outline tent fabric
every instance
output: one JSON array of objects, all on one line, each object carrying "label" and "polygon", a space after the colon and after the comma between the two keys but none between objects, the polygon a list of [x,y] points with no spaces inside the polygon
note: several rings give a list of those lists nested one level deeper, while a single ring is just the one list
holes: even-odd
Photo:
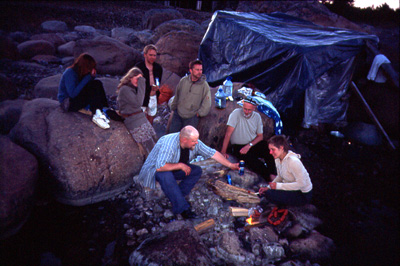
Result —
[{"label": "tent fabric", "polygon": [[219,85],[227,76],[231,76],[233,82],[243,82],[252,84],[264,93],[269,101],[274,105],[281,115],[282,119],[290,119],[304,113],[303,123],[306,127],[320,123],[334,123],[345,119],[348,104],[342,97],[346,92],[354,70],[355,56],[365,48],[366,41],[370,41],[375,44],[379,42],[378,37],[358,32],[330,27],[323,27],[304,20],[280,13],[264,14],[227,11],[216,11],[213,16],[199,48],[199,59],[203,61],[203,72],[207,77],[207,81],[213,86]]}]

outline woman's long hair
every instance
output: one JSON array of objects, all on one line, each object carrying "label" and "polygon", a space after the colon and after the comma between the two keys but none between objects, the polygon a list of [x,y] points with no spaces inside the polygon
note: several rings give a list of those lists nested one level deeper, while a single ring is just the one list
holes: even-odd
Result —
[{"label": "woman's long hair", "polygon": [[138,67],[134,67],[130,69],[125,76],[122,77],[118,86],[117,87],[117,95],[119,91],[119,90],[122,86],[127,85],[131,83],[131,79],[136,76],[140,74],[144,75],[143,74],[143,73]]},{"label": "woman's long hair", "polygon": [[76,58],[74,62],[69,68],[72,68],[78,75],[79,79],[82,79],[85,75],[90,74],[93,69],[95,69],[97,63],[96,62],[94,58],[90,55],[86,53],[82,53]]}]

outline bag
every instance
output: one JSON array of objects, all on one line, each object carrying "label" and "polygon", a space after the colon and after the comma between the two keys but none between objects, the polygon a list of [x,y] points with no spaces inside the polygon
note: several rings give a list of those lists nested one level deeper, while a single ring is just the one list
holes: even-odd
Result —
[{"label": "bag", "polygon": [[168,101],[173,95],[173,91],[167,84],[163,84],[160,88],[159,90],[160,94],[158,98],[158,104],[161,104]]},{"label": "bag", "polygon": [[157,97],[155,94],[154,96],[150,96],[150,97],[147,110],[147,114],[150,116],[155,116],[157,112]]}]

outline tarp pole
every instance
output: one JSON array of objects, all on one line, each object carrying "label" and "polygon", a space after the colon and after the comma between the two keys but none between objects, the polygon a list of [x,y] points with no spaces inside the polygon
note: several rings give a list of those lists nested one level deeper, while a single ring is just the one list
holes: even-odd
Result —
[{"label": "tarp pole", "polygon": [[354,82],[353,80],[351,83],[351,86],[357,94],[363,103],[365,107],[367,112],[374,122],[375,124],[380,130],[388,142],[391,148],[395,150],[396,148],[384,129],[379,121],[368,104],[358,88]]},{"label": "tarp pole", "polygon": [[[386,74],[386,75],[397,88],[399,88],[399,76],[397,72],[394,69],[392,65],[393,64],[391,64],[386,63],[381,65],[382,68]],[[366,44],[369,49],[374,55],[375,56],[379,54],[381,54],[379,50],[368,41],[367,40]]]}]

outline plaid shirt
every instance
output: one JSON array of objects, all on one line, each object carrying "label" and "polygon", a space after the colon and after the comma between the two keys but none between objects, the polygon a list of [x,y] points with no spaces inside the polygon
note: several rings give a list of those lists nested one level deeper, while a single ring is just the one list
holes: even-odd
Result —
[{"label": "plaid shirt", "polygon": [[[167,163],[178,163],[180,156],[180,151],[179,132],[166,135],[160,138],[150,153],[143,166],[140,172],[137,180],[142,186],[151,188],[155,190],[155,177],[156,169],[163,167]],[[189,161],[200,155],[207,159],[211,157],[215,154],[216,150],[209,147],[205,145],[202,141],[198,140],[198,144],[195,146],[194,150],[190,150],[189,155]]]}]

